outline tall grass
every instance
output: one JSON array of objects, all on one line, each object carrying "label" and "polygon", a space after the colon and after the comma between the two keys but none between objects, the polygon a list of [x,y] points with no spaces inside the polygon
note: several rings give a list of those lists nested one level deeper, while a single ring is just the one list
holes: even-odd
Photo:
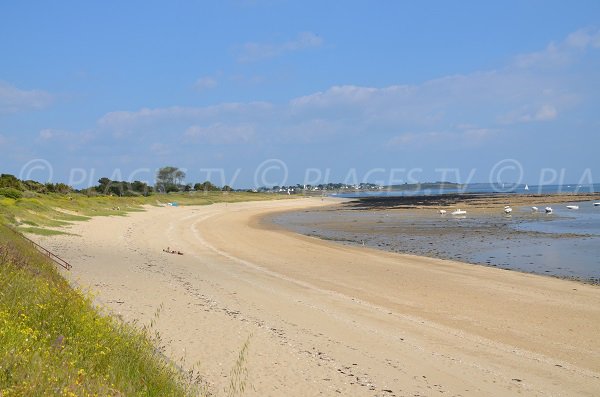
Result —
[{"label": "tall grass", "polygon": [[217,203],[226,203],[287,198],[289,196],[241,192],[191,192],[191,193],[157,194],[146,197],[142,196],[132,197],[100,196],[88,196],[81,194],[62,195],[58,194],[41,194],[31,193],[32,197],[11,198],[0,195],[0,218],[15,226],[32,228],[30,232],[41,234],[40,228],[59,228],[67,225],[74,221],[86,220],[94,216],[122,216],[129,212],[142,211],[144,205],[162,205],[168,202],[176,202],[180,205],[207,205]]},{"label": "tall grass", "polygon": [[203,394],[199,386],[199,378],[192,379],[164,357],[156,346],[150,327],[140,329],[120,321],[112,316],[100,314],[92,305],[91,298],[71,288],[45,256],[40,254],[24,240],[15,235],[4,226],[0,224],[0,397],[19,396],[189,396]]},{"label": "tall grass", "polygon": [[243,395],[248,385],[248,378],[249,376],[246,364],[247,361],[250,342],[252,335],[250,335],[242,347],[239,353],[235,364],[230,373],[230,382],[227,391],[227,397],[234,397],[239,395]]},{"label": "tall grass", "polygon": [[[208,388],[200,373],[192,367],[185,370],[163,356],[159,333],[154,330],[155,319],[149,326],[139,328],[136,324],[127,324],[112,316],[103,314],[92,305],[92,297],[72,288],[56,270],[53,263],[24,240],[7,228],[4,223],[19,226],[20,231],[47,235],[62,233],[60,227],[95,216],[124,215],[128,212],[143,210],[143,205],[157,205],[175,201],[180,205],[206,205],[215,203],[273,199],[285,197],[265,194],[245,193],[200,192],[138,197],[123,197],[45,194],[14,199],[0,195],[0,397],[27,396],[209,396]],[[244,344],[231,374],[232,382],[226,392],[228,396],[242,395],[247,386],[247,372],[245,368],[249,341]]]}]

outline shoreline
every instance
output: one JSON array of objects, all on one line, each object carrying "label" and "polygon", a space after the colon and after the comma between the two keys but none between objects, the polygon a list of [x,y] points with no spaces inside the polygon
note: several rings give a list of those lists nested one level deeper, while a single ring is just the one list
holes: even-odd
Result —
[{"label": "shoreline", "polygon": [[546,194],[519,194],[497,193],[447,193],[449,194],[406,196],[394,196],[362,197],[350,199],[352,201],[354,208],[361,208],[361,204],[365,207],[370,207],[370,209],[412,209],[433,207],[437,209],[446,209],[447,207],[462,206],[468,208],[496,208],[501,209],[504,204],[515,205],[538,205],[552,203],[564,203],[588,201],[596,201],[600,200],[600,194],[596,193],[568,193]]},{"label": "shoreline", "polygon": [[[287,230],[343,245],[356,247],[367,246],[383,251],[457,261],[466,263],[583,282],[595,285],[600,284],[600,275],[596,270],[600,265],[594,247],[598,237],[597,212],[588,208],[598,198],[586,194],[575,197],[562,195],[534,196],[524,196],[518,201],[511,197],[514,210],[509,217],[502,212],[507,195],[470,195],[466,198],[462,194],[456,207],[468,209],[468,215],[462,219],[449,215],[440,215],[437,209],[450,207],[448,201],[457,202],[457,195],[428,197],[384,198],[385,206],[377,198],[346,200],[330,210],[323,208],[306,211],[269,216],[268,222]],[[594,219],[594,228],[588,232],[584,230],[537,231],[535,226],[552,230],[553,225],[564,224],[579,215]],[[530,204],[544,205],[551,204],[556,211],[553,215],[531,212]],[[591,199],[590,205],[585,204],[580,212],[568,212],[563,208],[565,204]],[[549,252],[561,251],[559,256],[549,257]],[[569,256],[566,267],[561,264]]]},{"label": "shoreline", "polygon": [[[594,395],[600,388],[600,343],[594,334],[600,325],[600,289],[586,284],[423,257],[388,253],[368,248],[347,247],[285,231],[261,228],[256,219],[277,211],[321,207],[331,200],[306,199],[175,208],[155,208],[117,218],[97,218],[72,226],[82,237],[70,236],[35,237],[75,265],[69,279],[98,291],[98,302],[128,320],[148,321],[161,302],[165,307],[157,325],[166,342],[168,355],[176,361],[185,349],[186,363],[201,362],[200,369],[218,392],[225,386],[239,349],[251,334],[248,369],[252,386],[247,395],[354,395],[358,396],[431,394],[433,390],[465,395],[563,394],[568,395]],[[165,254],[162,250],[166,245],[183,252],[183,256]]]}]

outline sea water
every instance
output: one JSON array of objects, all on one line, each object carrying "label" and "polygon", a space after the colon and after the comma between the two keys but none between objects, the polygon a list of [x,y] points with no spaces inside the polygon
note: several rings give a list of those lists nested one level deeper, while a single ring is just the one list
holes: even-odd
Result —
[{"label": "sea water", "polygon": [[[592,202],[549,204],[553,209],[553,214],[544,214],[544,204],[537,213],[532,212],[531,207],[514,207],[512,216],[506,216],[499,210],[497,214],[479,214],[469,211],[466,217],[457,218],[448,214],[443,216],[432,210],[407,209],[403,210],[363,210],[349,209],[343,205],[333,209],[317,209],[281,214],[272,219],[275,223],[300,233],[346,244],[372,247],[394,252],[428,256],[533,273],[600,282],[600,207],[595,207]],[[571,204],[580,206],[578,210],[570,210],[565,207]]]},{"label": "sea water", "polygon": [[476,184],[469,184],[436,188],[429,188],[421,189],[419,184],[408,185],[406,189],[400,190],[390,190],[384,189],[380,190],[348,192],[343,191],[332,194],[333,196],[343,198],[353,198],[387,196],[392,197],[415,196],[428,196],[444,194],[461,194],[465,193],[470,194],[488,193],[519,194],[560,194],[564,193],[571,194],[576,194],[595,193],[600,192],[600,184],[566,184],[544,185],[506,184],[474,183]]}]

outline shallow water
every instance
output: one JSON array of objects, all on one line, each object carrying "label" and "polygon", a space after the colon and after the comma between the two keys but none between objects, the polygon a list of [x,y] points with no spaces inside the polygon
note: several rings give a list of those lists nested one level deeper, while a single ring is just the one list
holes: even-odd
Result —
[{"label": "shallow water", "polygon": [[300,233],[352,245],[363,245],[389,251],[435,257],[541,274],[580,279],[596,282],[600,281],[600,207],[594,207],[592,202],[580,202],[580,210],[566,210],[567,203],[550,205],[554,210],[554,214],[532,213],[529,207],[515,208],[512,215],[469,212],[466,217],[459,218],[449,215],[439,215],[436,211],[415,209],[399,210],[351,210],[343,206],[335,208],[319,209],[281,214],[271,219],[275,223]]},{"label": "shallow water", "polygon": [[[567,203],[552,205],[554,218],[551,222],[546,222],[534,221],[521,224],[517,226],[517,230],[528,231],[534,231],[546,233],[566,233],[587,234],[600,236],[600,206],[594,206],[592,202],[584,202],[582,203]],[[579,210],[570,210],[565,207],[568,205],[579,205]],[[546,214],[539,213],[544,217]]]}]

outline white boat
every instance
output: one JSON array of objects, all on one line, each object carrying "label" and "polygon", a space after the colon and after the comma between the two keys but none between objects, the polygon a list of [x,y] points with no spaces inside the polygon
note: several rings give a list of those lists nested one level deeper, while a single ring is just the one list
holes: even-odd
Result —
[{"label": "white boat", "polygon": [[529,186],[526,184],[524,188],[524,190],[528,191],[529,190]]},{"label": "white boat", "polygon": [[464,210],[458,209],[454,211],[450,214],[455,215],[465,215],[467,212]]},{"label": "white boat", "polygon": [[438,211],[440,212],[439,213],[443,215],[447,213],[447,211],[442,209]]},{"label": "white boat", "polygon": [[546,213],[552,213],[553,211],[554,210],[550,207],[546,207],[545,210]]},{"label": "white boat", "polygon": [[538,210],[538,207],[534,206],[532,207],[531,208],[533,212],[538,212],[539,208]]},{"label": "white boat", "polygon": [[600,202],[596,202],[595,204],[594,202],[594,206],[600,206]]},{"label": "white boat", "polygon": [[566,208],[572,210],[578,210],[579,208],[579,206],[577,205],[567,205]]},{"label": "white boat", "polygon": [[512,208],[511,207],[507,205],[507,206],[504,207],[504,211],[506,214],[510,214],[512,212]]}]

